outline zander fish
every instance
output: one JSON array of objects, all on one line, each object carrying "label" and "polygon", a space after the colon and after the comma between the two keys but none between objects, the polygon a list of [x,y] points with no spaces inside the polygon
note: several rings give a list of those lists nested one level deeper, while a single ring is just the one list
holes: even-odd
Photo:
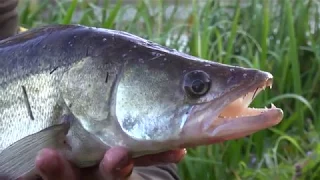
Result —
[{"label": "zander fish", "polygon": [[112,146],[120,146],[127,147],[135,157],[143,155],[156,153],[180,147],[194,147],[243,137],[278,124],[283,118],[283,111],[276,107],[257,109],[247,107],[260,91],[272,85],[273,77],[270,73],[258,70],[227,65],[205,60],[179,52],[125,32],[77,25],[52,25],[31,30],[9,38],[0,42],[0,172],[14,179],[23,175],[33,176],[35,172],[34,160],[39,150],[47,147],[57,149],[70,161],[80,167],[93,166],[101,160],[105,151]]}]

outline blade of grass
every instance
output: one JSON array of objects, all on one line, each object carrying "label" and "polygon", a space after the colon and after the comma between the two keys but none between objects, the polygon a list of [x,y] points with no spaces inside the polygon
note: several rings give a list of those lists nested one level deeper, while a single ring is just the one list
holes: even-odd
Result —
[{"label": "blade of grass", "polygon": [[[302,94],[301,86],[300,67],[300,63],[298,59],[297,45],[295,31],[293,15],[291,4],[291,1],[287,0],[286,1],[286,9],[288,21],[289,33],[290,40],[289,51],[289,57],[291,61],[292,69],[292,77],[294,81],[293,85],[294,89],[294,92],[300,95]],[[298,125],[300,131],[303,131],[304,127],[304,117],[303,112],[300,111],[301,107],[299,103],[297,102],[296,101],[295,106],[296,110],[299,111],[299,118],[297,121],[297,127]]]},{"label": "blade of grass", "polygon": [[72,2],[67,11],[66,14],[63,19],[62,24],[70,24],[74,13],[78,3],[78,0],[72,0]]},{"label": "blade of grass", "polygon": [[240,1],[238,0],[236,6],[235,14],[234,17],[232,25],[232,30],[231,28],[230,36],[228,40],[228,42],[225,61],[224,63],[230,63],[230,57],[232,53],[233,47],[234,42],[235,44],[235,39],[238,26],[240,14]]},{"label": "blade of grass", "polygon": [[111,11],[107,20],[103,21],[101,22],[103,22],[102,27],[105,28],[112,28],[114,23],[115,23],[115,20],[119,12],[122,5],[122,0],[118,0],[115,6],[112,11]]}]

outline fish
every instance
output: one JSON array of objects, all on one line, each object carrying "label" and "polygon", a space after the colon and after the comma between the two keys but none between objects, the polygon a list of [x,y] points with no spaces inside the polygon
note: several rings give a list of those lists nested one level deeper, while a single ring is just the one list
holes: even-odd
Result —
[{"label": "fish", "polygon": [[273,105],[268,108],[254,108],[249,106],[256,96],[266,88],[271,88],[274,79],[271,73],[257,69],[224,64],[196,57],[159,44],[130,33],[122,31],[74,24],[68,25],[55,24],[31,29],[0,41],[0,174],[13,179],[23,176],[34,177],[36,173],[34,160],[39,150],[46,148],[54,148],[68,160],[80,168],[93,166],[100,162],[106,150],[115,146],[127,147],[133,157],[162,152],[173,149],[194,147],[241,138],[276,125],[283,120],[283,110]]}]

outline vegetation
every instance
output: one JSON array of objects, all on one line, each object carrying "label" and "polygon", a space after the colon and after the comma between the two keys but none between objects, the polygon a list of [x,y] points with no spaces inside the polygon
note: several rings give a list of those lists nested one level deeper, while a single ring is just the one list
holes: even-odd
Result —
[{"label": "vegetation", "polygon": [[[67,24],[72,23],[122,30],[132,33],[159,43],[199,57],[225,63],[257,68],[271,72],[275,78],[273,89],[262,92],[253,103],[256,107],[264,107],[272,102],[277,106],[283,108],[286,117],[281,123],[273,128],[256,133],[246,138],[226,142],[210,146],[189,149],[187,157],[179,165],[179,173],[183,179],[271,179],[320,179],[320,93],[320,3],[316,0],[268,0],[226,1],[180,1],[171,1],[170,6],[161,0],[154,1],[138,0],[133,3],[127,3],[120,1],[111,4],[108,0],[100,1],[100,5],[96,0],[89,1],[81,0],[59,0],[55,2],[47,0],[29,0],[20,2],[19,10],[21,25],[28,28],[36,27],[41,25],[57,23]],[[190,12],[182,11],[187,14],[183,20],[176,17],[181,14],[179,7],[183,7],[190,5]]]}]

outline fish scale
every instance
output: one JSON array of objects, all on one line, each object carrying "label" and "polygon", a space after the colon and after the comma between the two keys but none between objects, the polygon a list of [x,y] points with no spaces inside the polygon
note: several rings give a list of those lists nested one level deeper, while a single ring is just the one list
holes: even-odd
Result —
[{"label": "fish scale", "polygon": [[[19,79],[12,83],[0,88],[0,93],[1,101],[4,106],[0,106],[0,120],[1,138],[5,138],[5,141],[0,141],[0,152],[9,145],[22,138],[26,136],[37,132],[52,125],[58,123],[54,116],[55,105],[59,97],[59,95],[56,89],[56,84],[54,83],[55,77],[46,75],[49,73],[43,73],[24,79]],[[29,114],[23,94],[22,86],[25,86],[27,91],[32,113],[34,117],[34,120],[32,120]]]}]

